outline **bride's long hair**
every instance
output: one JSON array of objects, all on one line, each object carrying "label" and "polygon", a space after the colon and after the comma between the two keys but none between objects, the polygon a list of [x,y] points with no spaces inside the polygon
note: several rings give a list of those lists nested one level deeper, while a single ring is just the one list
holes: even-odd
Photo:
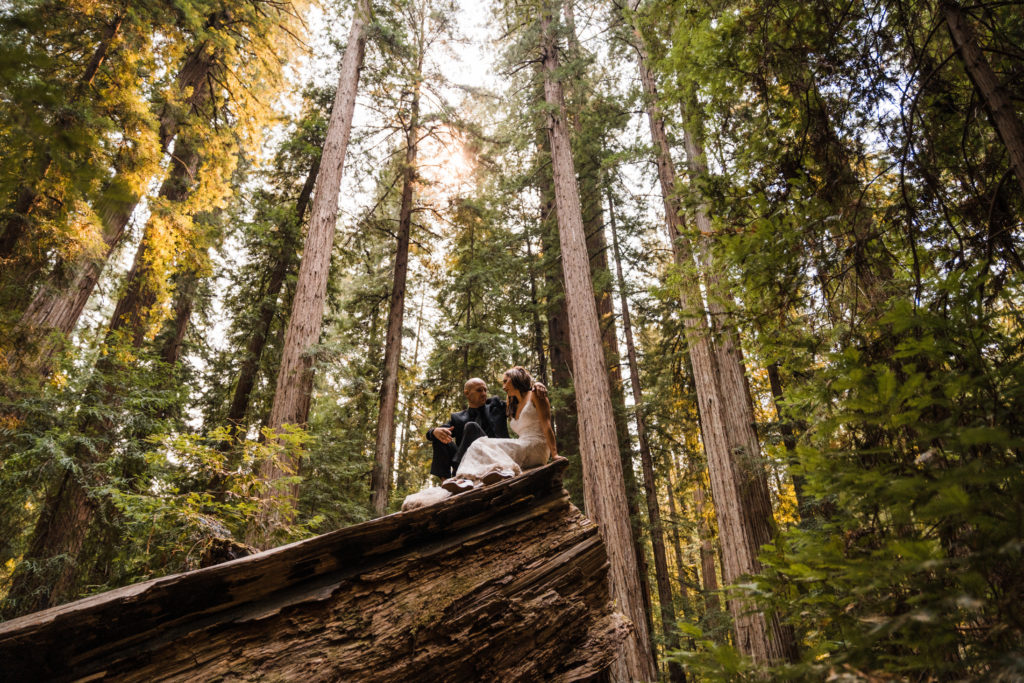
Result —
[{"label": "bride's long hair", "polygon": [[[522,395],[528,393],[534,387],[534,380],[527,370],[521,366],[514,366],[504,373],[509,379],[513,387]],[[510,397],[507,406],[507,417],[512,418],[516,416],[519,400],[517,397]]]}]

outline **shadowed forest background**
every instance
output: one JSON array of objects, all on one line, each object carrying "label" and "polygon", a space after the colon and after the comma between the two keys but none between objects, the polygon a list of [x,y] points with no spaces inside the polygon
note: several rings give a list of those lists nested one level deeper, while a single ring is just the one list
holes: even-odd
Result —
[{"label": "shadowed forest background", "polygon": [[[485,8],[460,8],[454,0],[246,0],[11,0],[0,5],[0,612],[5,620],[129,583],[204,566],[397,511],[404,496],[430,484],[428,430],[464,407],[463,382],[478,375],[498,394],[503,370],[521,364],[550,388],[559,453],[570,460],[567,485],[575,503],[596,521],[636,589],[637,611],[611,586],[661,679],[1014,680],[1024,677],[1024,319],[1024,3],[945,0],[616,0],[494,0]],[[606,427],[601,438],[581,439],[577,420]],[[608,410],[587,403],[595,392],[611,398]],[[600,371],[577,371],[595,353]],[[582,327],[583,309],[600,327]]]}]

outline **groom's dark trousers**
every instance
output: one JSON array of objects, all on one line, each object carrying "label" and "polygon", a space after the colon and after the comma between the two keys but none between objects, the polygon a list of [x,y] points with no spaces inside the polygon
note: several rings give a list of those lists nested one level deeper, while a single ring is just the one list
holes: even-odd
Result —
[{"label": "groom's dark trousers", "polygon": [[483,436],[502,438],[509,438],[506,415],[506,403],[498,397],[489,397],[483,406],[477,409],[469,408],[451,415],[449,421],[441,426],[451,428],[453,441],[447,444],[443,444],[433,436],[433,428],[426,433],[426,438],[432,443],[433,451],[431,473],[443,479],[453,476],[463,455],[473,441]]}]

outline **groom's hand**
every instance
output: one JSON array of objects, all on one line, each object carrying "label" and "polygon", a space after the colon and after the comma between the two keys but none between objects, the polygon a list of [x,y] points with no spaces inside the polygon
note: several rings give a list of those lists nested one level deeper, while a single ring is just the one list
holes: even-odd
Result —
[{"label": "groom's hand", "polygon": [[452,434],[452,427],[435,427],[432,432],[435,438],[442,444],[448,444],[453,441]]}]

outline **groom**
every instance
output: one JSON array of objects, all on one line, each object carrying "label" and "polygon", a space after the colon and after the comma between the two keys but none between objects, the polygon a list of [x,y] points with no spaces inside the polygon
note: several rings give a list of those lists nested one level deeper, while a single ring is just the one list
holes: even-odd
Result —
[{"label": "groom", "polygon": [[[498,397],[488,397],[487,384],[481,378],[471,378],[464,384],[464,393],[467,404],[467,409],[450,415],[449,422],[426,431],[426,439],[432,443],[433,451],[431,473],[444,480],[452,477],[457,469],[462,456],[472,442],[483,436],[495,438],[509,438],[506,414],[506,402]],[[535,383],[534,388],[540,395],[547,395],[547,389],[542,383]]]}]

